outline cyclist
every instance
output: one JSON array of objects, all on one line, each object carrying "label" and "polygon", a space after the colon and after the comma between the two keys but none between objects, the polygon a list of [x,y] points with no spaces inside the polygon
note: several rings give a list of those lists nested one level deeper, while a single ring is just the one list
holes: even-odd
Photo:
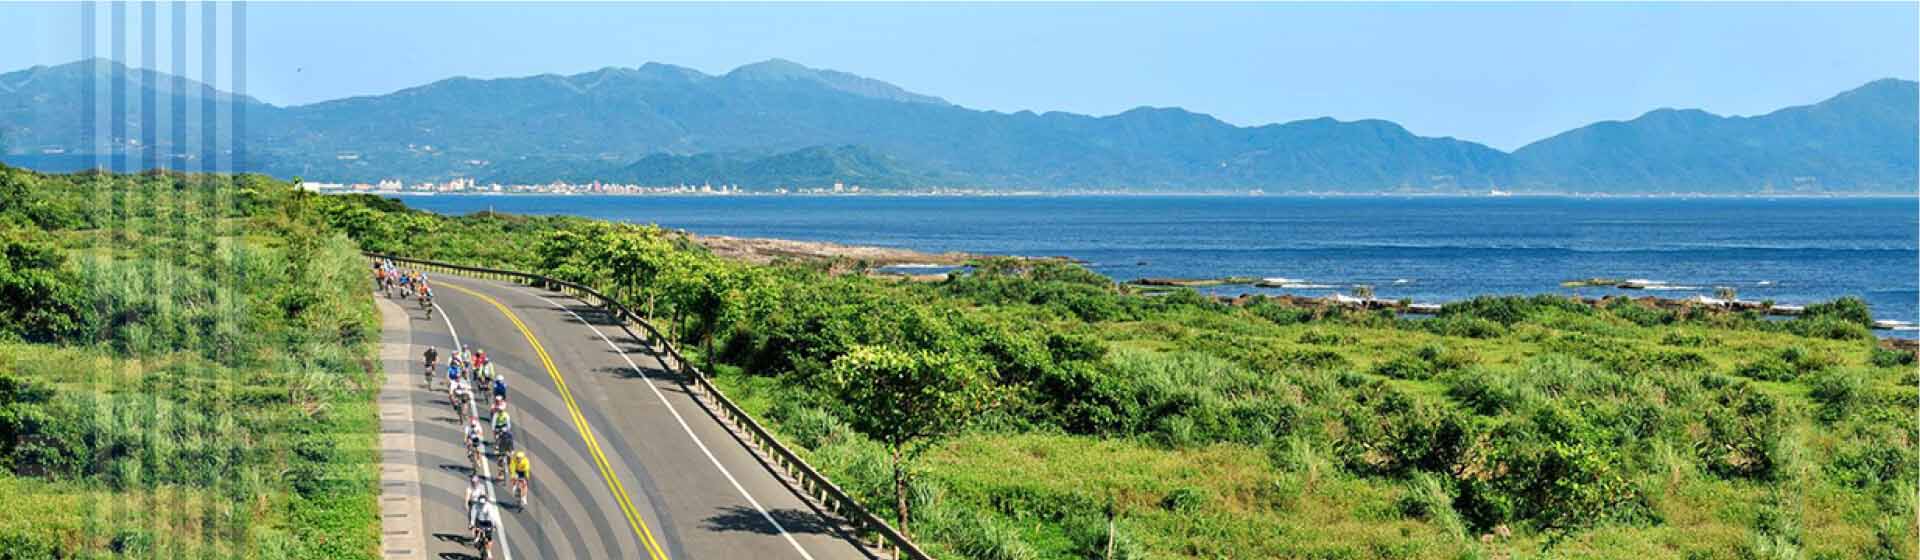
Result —
[{"label": "cyclist", "polygon": [[495,530],[494,520],[496,516],[495,507],[491,502],[477,505],[478,509],[471,514],[473,522],[473,541],[482,560],[491,558],[491,542],[494,538]]},{"label": "cyclist", "polygon": [[498,462],[497,468],[502,472],[502,476],[505,476],[506,471],[508,470],[510,455],[514,450],[515,446],[513,433],[509,430],[498,430],[496,434],[495,446],[494,450],[497,454]]},{"label": "cyclist", "polygon": [[452,399],[457,414],[464,416],[466,413],[466,407],[471,401],[473,396],[471,388],[464,379],[454,383]]},{"label": "cyclist", "polygon": [[477,391],[490,391],[492,383],[489,369],[482,365],[481,360],[477,357],[473,357],[470,362],[470,368],[475,378],[475,387]]},{"label": "cyclist", "polygon": [[466,503],[469,509],[469,527],[473,528],[478,526],[480,512],[483,506],[490,505],[491,499],[481,476],[476,474],[470,477],[470,484],[466,492]]},{"label": "cyclist", "polygon": [[449,381],[449,391],[448,396],[450,400],[457,398],[458,389],[462,379],[460,364],[455,354],[450,360],[446,374]]},{"label": "cyclist", "polygon": [[493,400],[490,409],[490,415],[496,419],[497,424],[499,420],[499,416],[506,412],[506,404],[503,398],[496,396]]},{"label": "cyclist", "polygon": [[492,392],[496,400],[504,405],[508,392],[506,382],[503,375],[494,375],[492,383]]},{"label": "cyclist", "polygon": [[438,354],[437,349],[430,346],[424,353],[424,374],[430,389],[432,384],[434,369],[436,365]]},{"label": "cyclist", "polygon": [[525,505],[530,480],[531,462],[524,450],[518,450],[513,452],[508,468],[509,477],[520,504]]},{"label": "cyclist", "polygon": [[470,419],[465,432],[465,437],[468,448],[470,461],[477,469],[481,459],[484,455],[484,433],[477,419]]},{"label": "cyclist", "polygon": [[496,399],[496,410],[492,417],[492,425],[496,435],[511,430],[511,419],[509,414],[505,409],[503,400]]}]

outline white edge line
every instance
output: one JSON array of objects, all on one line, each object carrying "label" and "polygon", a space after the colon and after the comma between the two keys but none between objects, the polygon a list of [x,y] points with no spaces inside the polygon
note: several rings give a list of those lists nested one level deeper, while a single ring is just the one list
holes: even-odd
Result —
[{"label": "white edge line", "polygon": [[[717,469],[750,504],[760,513],[763,518],[775,527],[804,559],[815,560],[797,541],[743,486],[722,464],[710,450],[691,429],[688,423],[664,395],[656,385],[643,377],[645,383],[673,416],[689,437]],[[543,296],[531,294],[548,304],[565,311],[590,329],[612,349],[623,358],[635,372],[643,372],[625,351],[620,348],[599,329],[571,309]]]},{"label": "white edge line", "polygon": [[[493,507],[498,511],[498,497],[490,471],[490,462],[483,457],[480,463],[481,473],[486,481],[489,500],[494,502]],[[462,346],[457,332],[445,310],[437,303],[432,303],[433,308],[438,312],[447,326],[455,345],[452,351],[456,354]],[[504,560],[513,560],[508,543],[505,527],[506,519],[502,516],[496,520],[500,525],[498,533],[502,554]],[[477,412],[471,400],[467,405],[469,418],[477,418]]]}]

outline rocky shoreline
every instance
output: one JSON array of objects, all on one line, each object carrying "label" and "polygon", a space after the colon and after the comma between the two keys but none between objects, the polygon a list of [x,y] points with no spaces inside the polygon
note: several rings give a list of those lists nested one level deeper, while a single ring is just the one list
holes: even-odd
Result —
[{"label": "rocky shoreline", "polygon": [[870,267],[913,265],[959,266],[985,256],[960,252],[930,253],[906,249],[850,245],[829,242],[760,238],[747,238],[687,233],[689,239],[705,247],[718,256],[758,264],[767,264],[781,260],[826,261],[850,261],[865,264]]}]

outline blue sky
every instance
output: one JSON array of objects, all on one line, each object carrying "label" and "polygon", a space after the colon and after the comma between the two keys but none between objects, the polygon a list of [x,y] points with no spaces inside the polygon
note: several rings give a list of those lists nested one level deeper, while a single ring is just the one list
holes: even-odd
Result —
[{"label": "blue sky", "polygon": [[[1626,119],[1657,107],[1694,107],[1722,114],[1750,115],[1812,102],[1880,77],[1915,79],[1920,63],[1920,3],[1871,4],[1099,4],[777,5],[252,3],[247,8],[247,94],[282,105],[391,91],[455,75],[494,77],[573,72],[658,61],[714,73],[773,57],[866,75],[973,108],[1111,114],[1139,106],[1179,106],[1243,126],[1321,117],[1391,119],[1422,135],[1459,137],[1506,149],[1597,120]],[[80,57],[80,7],[72,4],[7,5],[0,21],[0,70],[66,62]],[[109,54],[106,8],[100,7],[100,53]],[[138,66],[140,41],[132,39],[129,59]],[[130,28],[139,28],[138,6],[129,10]],[[164,34],[170,7],[157,10]],[[168,65],[165,36],[156,60]],[[188,35],[200,32],[194,6]],[[189,74],[198,75],[196,53],[189,57]]]}]

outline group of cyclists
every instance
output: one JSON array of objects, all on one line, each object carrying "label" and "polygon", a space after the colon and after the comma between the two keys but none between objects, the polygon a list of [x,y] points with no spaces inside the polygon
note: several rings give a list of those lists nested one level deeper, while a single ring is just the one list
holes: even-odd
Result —
[{"label": "group of cyclists", "polygon": [[[473,470],[466,493],[469,527],[474,545],[482,558],[490,558],[499,515],[483,466],[492,462],[495,471],[506,477],[518,507],[526,507],[530,488],[531,462],[525,451],[515,446],[512,419],[507,409],[508,389],[506,377],[497,371],[485,351],[462,345],[451,351],[442,369],[439,349],[430,347],[424,351],[424,375],[428,391],[435,390],[437,373],[444,372],[447,383],[446,395],[463,427],[463,439]],[[433,309],[431,289],[424,273],[400,270],[385,260],[374,264],[376,289],[387,291],[390,297],[397,288],[404,297],[419,297],[430,318]],[[480,409],[484,406],[486,413],[484,426]]]},{"label": "group of cyclists", "polygon": [[[525,451],[515,446],[511,416],[507,409],[508,389],[506,377],[499,372],[483,350],[463,346],[452,352],[443,370],[447,381],[447,396],[463,426],[463,439],[473,471],[466,493],[466,502],[473,539],[483,558],[488,557],[498,518],[496,502],[483,475],[482,465],[492,461],[496,470],[505,476],[514,495],[516,506],[525,507],[530,486],[531,462]],[[433,390],[439,357],[438,349],[430,347],[424,353],[424,373],[429,390]],[[486,423],[483,427],[480,409],[480,402],[488,402]]]},{"label": "group of cyclists", "polygon": [[391,300],[397,291],[401,299],[415,299],[430,320],[434,311],[432,289],[424,272],[400,269],[389,259],[380,259],[373,264],[373,278],[376,290],[383,291]]}]

